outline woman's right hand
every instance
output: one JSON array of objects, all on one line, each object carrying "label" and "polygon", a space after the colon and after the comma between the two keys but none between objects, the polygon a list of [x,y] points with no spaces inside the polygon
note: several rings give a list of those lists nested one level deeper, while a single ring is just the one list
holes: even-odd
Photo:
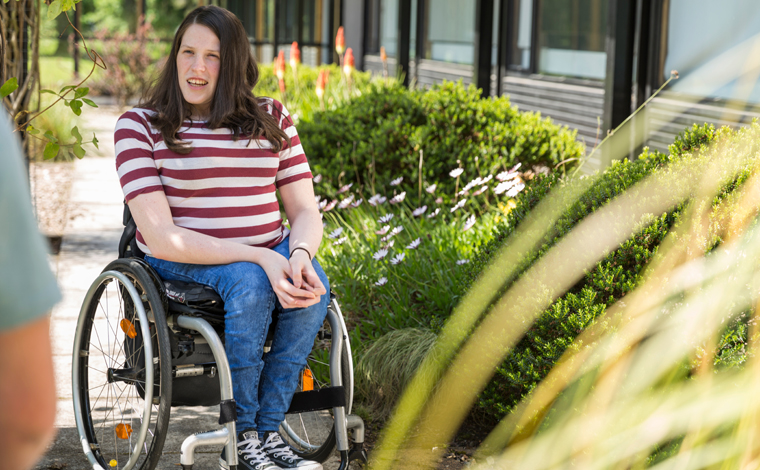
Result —
[{"label": "woman's right hand", "polygon": [[290,262],[282,255],[272,250],[267,250],[260,257],[260,265],[265,272],[283,308],[304,308],[315,304],[319,302],[320,296],[309,290],[295,287],[290,280],[293,276]]}]

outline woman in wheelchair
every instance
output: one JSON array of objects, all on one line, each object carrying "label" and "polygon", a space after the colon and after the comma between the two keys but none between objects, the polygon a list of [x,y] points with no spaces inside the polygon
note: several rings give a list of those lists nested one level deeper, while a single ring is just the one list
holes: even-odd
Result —
[{"label": "woman in wheelchair", "polygon": [[[198,283],[212,287],[225,300],[225,348],[230,364],[237,415],[239,469],[269,470],[279,468],[322,469],[319,463],[299,458],[276,433],[289,406],[316,335],[324,321],[329,300],[327,278],[315,258],[324,232],[315,200],[310,170],[290,114],[280,102],[251,93],[260,76],[242,23],[231,12],[211,5],[193,10],[178,27],[166,65],[142,104],[121,116],[115,129],[116,165],[125,198],[138,229],[135,239],[147,262],[164,279]],[[274,310],[279,314],[271,351],[262,358],[262,350]],[[276,189],[279,193],[290,228],[281,219]],[[223,454],[221,468],[228,468]]]}]

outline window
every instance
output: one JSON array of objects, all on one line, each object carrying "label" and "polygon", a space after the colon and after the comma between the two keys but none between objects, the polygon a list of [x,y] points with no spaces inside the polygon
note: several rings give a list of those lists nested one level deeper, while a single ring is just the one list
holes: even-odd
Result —
[{"label": "window", "polygon": [[731,99],[760,103],[760,83],[757,70],[751,67],[752,62],[749,57],[757,54],[756,44],[760,37],[760,8],[756,0],[733,0],[716,9],[710,0],[670,0],[666,13],[665,22],[666,26],[664,60],[662,75],[664,80],[668,78],[671,70],[678,70],[681,78],[672,83],[672,90],[700,97]]},{"label": "window", "polygon": [[596,79],[604,79],[606,75],[606,63],[605,40],[607,25],[608,0],[543,0],[540,7],[538,32],[539,31],[538,71],[544,74]]},{"label": "window", "polygon": [[512,37],[508,39],[511,45],[510,56],[510,64],[513,68],[529,70],[531,66],[531,53],[533,26],[533,0],[514,0],[512,4],[513,8],[510,16]]},{"label": "window", "polygon": [[427,17],[426,26],[426,36],[424,46],[425,54],[423,58],[441,61],[465,64],[473,64],[473,60],[475,32],[475,0],[426,0],[425,10]]}]

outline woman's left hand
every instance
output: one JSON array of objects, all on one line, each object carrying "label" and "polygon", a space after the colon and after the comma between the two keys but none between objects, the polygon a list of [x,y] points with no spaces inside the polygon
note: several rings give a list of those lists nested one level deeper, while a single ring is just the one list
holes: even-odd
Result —
[{"label": "woman's left hand", "polygon": [[305,305],[299,305],[299,307],[307,307],[315,304],[320,301],[320,296],[326,294],[326,290],[313,267],[308,254],[303,250],[295,250],[289,260],[293,275],[292,280],[294,286],[314,293],[316,297],[313,299],[302,299],[309,303]]}]

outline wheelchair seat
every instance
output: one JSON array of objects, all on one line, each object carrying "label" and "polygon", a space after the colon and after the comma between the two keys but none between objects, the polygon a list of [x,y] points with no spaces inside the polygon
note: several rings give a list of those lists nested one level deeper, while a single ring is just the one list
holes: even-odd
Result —
[{"label": "wheelchair seat", "polygon": [[[124,219],[125,227],[119,246],[119,258],[108,265],[88,290],[80,312],[74,343],[72,385],[77,428],[87,457],[94,468],[107,468],[153,470],[162,454],[171,407],[220,405],[220,425],[234,430],[234,400],[226,400],[220,386],[230,374],[224,349],[224,304],[220,296],[208,286],[162,279],[144,259],[135,242],[136,226],[125,203]],[[363,422],[350,414],[353,395],[353,367],[345,324],[335,297],[332,293],[328,316],[318,335],[280,433],[296,452],[304,458],[323,462],[338,447],[344,469],[352,459],[367,459],[363,449]],[[234,433],[221,434],[223,430],[196,434],[185,439],[181,453],[183,468],[191,468],[194,448],[201,442],[234,445]],[[348,428],[355,430],[353,449],[349,447]],[[270,325],[269,341],[276,326],[276,314]],[[192,325],[208,325],[204,333]]]}]

